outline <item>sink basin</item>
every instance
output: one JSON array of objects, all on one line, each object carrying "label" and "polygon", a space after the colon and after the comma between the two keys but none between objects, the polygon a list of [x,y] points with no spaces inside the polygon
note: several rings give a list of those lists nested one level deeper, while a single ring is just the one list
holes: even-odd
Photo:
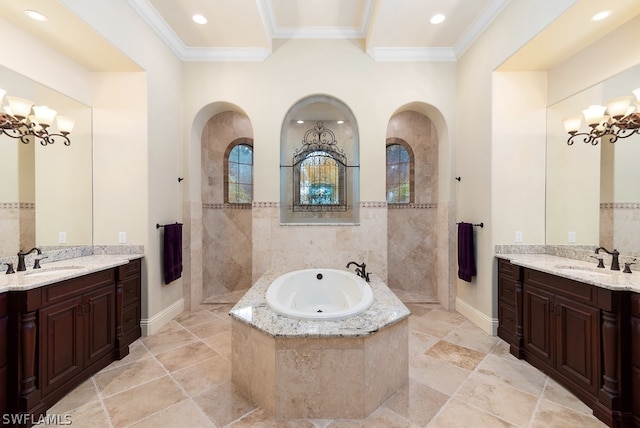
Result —
[{"label": "sink basin", "polygon": [[26,276],[31,277],[52,276],[59,275],[63,275],[69,273],[77,272],[78,270],[84,268],[81,266],[61,266],[59,267],[53,267],[40,270],[34,270],[26,274]]},{"label": "sink basin", "polygon": [[563,271],[581,273],[597,276],[610,276],[613,274],[609,271],[605,270],[601,268],[589,267],[574,266],[568,265],[560,265],[554,267],[557,269]]}]

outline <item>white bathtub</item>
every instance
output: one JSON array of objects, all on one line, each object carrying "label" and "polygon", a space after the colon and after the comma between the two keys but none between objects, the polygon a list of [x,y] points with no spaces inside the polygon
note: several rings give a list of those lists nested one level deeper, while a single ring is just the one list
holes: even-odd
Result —
[{"label": "white bathtub", "polygon": [[332,269],[306,269],[286,273],[275,279],[269,286],[266,293],[266,300],[269,307],[277,313],[293,318],[307,320],[335,320],[347,318],[366,311],[373,302],[373,292],[368,283],[362,278],[351,272]]}]

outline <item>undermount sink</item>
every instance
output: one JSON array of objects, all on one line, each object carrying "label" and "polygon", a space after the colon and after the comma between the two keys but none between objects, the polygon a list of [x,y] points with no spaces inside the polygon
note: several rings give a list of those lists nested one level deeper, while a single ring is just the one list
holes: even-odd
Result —
[{"label": "undermount sink", "polygon": [[583,273],[591,275],[600,276],[611,276],[612,273],[601,268],[589,267],[576,266],[568,265],[559,265],[554,267],[560,271],[576,272]]},{"label": "undermount sink", "polygon": [[59,267],[54,267],[48,268],[41,270],[35,270],[27,273],[24,275],[31,277],[49,276],[60,275],[71,273],[83,268],[82,266],[61,266]]}]

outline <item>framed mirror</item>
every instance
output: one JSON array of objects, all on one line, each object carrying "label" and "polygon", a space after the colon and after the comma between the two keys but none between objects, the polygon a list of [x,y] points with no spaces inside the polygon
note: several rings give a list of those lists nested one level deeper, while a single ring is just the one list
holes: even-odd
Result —
[{"label": "framed mirror", "polygon": [[92,113],[90,107],[8,69],[0,66],[0,87],[7,92],[3,100],[3,108],[7,105],[6,96],[24,97],[38,105],[45,105],[63,115],[75,119],[75,125],[69,136],[71,143],[68,147],[60,141],[44,146],[37,139],[27,144],[0,133],[0,214],[0,257],[15,256],[20,249],[27,250],[35,246],[42,247],[92,245]]},{"label": "framed mirror", "polygon": [[[624,96],[631,96],[633,90],[640,87],[640,64],[549,107],[547,114],[546,245],[570,245],[601,246],[618,249],[622,255],[640,255],[640,171],[640,133],[611,143],[607,138],[601,138],[596,145],[584,142],[579,136],[571,146],[566,143],[570,135],[564,130],[563,119],[579,114],[592,105],[604,105],[609,100]],[[581,131],[587,131],[583,119]]]}]

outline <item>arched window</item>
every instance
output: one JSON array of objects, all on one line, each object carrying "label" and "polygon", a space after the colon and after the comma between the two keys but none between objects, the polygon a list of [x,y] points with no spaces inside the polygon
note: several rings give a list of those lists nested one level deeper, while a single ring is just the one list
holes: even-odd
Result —
[{"label": "arched window", "polygon": [[341,190],[344,186],[341,178],[344,174],[342,171],[341,164],[328,152],[321,150],[317,150],[308,153],[299,164],[299,194],[298,205],[313,205],[320,206],[339,205],[341,200]]},{"label": "arched window", "polygon": [[391,143],[386,146],[386,185],[387,203],[394,204],[410,203],[413,202],[413,158],[410,147],[401,139],[390,139]]},{"label": "arched window", "polygon": [[227,150],[225,157],[225,202],[233,204],[247,204],[252,202],[253,188],[253,153],[252,140],[246,139],[238,139],[231,143]]}]

